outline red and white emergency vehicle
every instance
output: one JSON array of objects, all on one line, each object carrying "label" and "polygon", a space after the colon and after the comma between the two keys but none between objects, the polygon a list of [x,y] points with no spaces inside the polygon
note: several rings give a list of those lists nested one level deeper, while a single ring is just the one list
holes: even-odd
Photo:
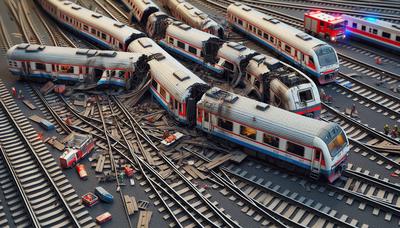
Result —
[{"label": "red and white emergency vehicle", "polygon": [[345,39],[345,20],[340,16],[334,16],[324,13],[320,11],[312,11],[304,14],[304,28],[306,32],[313,35],[317,35],[333,42],[341,39]]},{"label": "red and white emergency vehicle", "polygon": [[93,150],[95,144],[92,136],[90,135],[84,135],[75,133],[71,133],[67,138],[66,144],[66,149],[63,154],[59,157],[61,167],[64,168],[68,168],[73,166],[84,157]]}]

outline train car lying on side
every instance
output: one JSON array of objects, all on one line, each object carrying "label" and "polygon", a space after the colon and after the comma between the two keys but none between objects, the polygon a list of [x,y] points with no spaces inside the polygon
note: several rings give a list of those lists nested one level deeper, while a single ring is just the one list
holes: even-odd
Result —
[{"label": "train car lying on side", "polygon": [[334,48],[326,43],[303,32],[282,22],[277,19],[257,11],[256,10],[241,3],[232,3],[227,10],[227,19],[234,29],[247,35],[251,38],[277,53],[294,65],[316,78],[320,84],[324,84],[335,81],[339,67],[338,57]]},{"label": "train car lying on side", "polygon": [[14,46],[8,50],[7,55],[10,72],[22,79],[40,80],[41,81],[48,80],[74,83],[78,82],[92,84],[96,84],[99,86],[111,86],[127,88],[128,89],[134,86],[135,78],[141,78],[148,73],[147,57],[141,54],[123,52],[80,49],[65,47],[44,46],[28,44],[20,44]]},{"label": "train car lying on side", "polygon": [[342,17],[345,21],[346,27],[346,32],[350,38],[351,37],[356,38],[386,48],[386,49],[398,54],[400,53],[400,24],[396,24],[384,21],[374,18],[360,18],[347,15],[342,15]]}]

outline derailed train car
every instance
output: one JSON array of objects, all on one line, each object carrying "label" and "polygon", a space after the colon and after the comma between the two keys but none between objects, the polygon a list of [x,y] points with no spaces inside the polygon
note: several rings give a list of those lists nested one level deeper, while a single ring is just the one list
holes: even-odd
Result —
[{"label": "derailed train car", "polygon": [[49,80],[70,83],[74,83],[78,82],[92,84],[99,86],[112,86],[121,87],[129,89],[134,84],[135,78],[141,78],[148,73],[149,67],[147,63],[147,57],[142,54],[136,53],[83,49],[25,44],[20,44],[14,46],[8,50],[7,56],[10,72],[20,78],[41,81]]},{"label": "derailed train car", "polygon": [[[152,40],[142,36],[137,36],[140,32],[132,28],[124,27],[133,31],[121,37],[119,26],[114,26],[117,22],[109,18],[101,24],[96,25],[95,29],[100,32],[100,36],[91,37],[95,42],[104,43],[101,33],[107,34],[106,38],[120,37],[121,44],[113,47],[144,54],[149,56],[150,73],[155,80],[150,86],[153,94],[162,105],[171,115],[182,123],[191,126],[195,126],[207,133],[215,135],[240,144],[249,149],[257,156],[273,159],[298,168],[316,178],[322,176],[331,182],[338,178],[345,166],[349,148],[347,137],[338,124],[324,122],[299,115],[238,95],[221,90],[217,88],[212,88],[174,59]],[[57,18],[61,15],[66,15],[66,11],[78,9],[86,12],[86,14],[74,14],[68,17],[69,21],[59,21],[79,33],[85,29],[79,22],[84,21],[83,17],[97,14],[68,1],[48,0],[37,0],[43,5],[45,9]],[[208,129],[202,126],[203,122],[210,125]],[[290,124],[284,124],[287,119],[291,120]],[[226,129],[217,133],[216,129]],[[301,139],[304,135],[308,139]],[[220,105],[214,109],[214,105]],[[277,126],[282,126],[283,130]],[[255,116],[251,115],[254,111]]]}]

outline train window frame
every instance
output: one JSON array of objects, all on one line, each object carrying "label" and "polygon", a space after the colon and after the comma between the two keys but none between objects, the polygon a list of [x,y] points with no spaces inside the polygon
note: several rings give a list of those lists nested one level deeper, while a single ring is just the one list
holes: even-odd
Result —
[{"label": "train window frame", "polygon": [[[309,89],[304,89],[306,90],[302,90],[298,91],[298,95],[300,100],[300,102],[307,102],[314,101],[314,97],[312,91]],[[302,95],[306,95],[307,98],[309,94],[309,99],[303,99],[301,98],[305,96]]]},{"label": "train window frame", "polygon": [[257,133],[257,129],[251,127],[240,125],[240,135],[253,140],[256,140]]},{"label": "train window frame", "polygon": [[179,103],[175,98],[173,104],[174,110],[177,110],[178,109],[178,105]]},{"label": "train window frame", "polygon": [[322,21],[320,21],[320,26],[325,26],[325,23]]},{"label": "train window frame", "polygon": [[231,131],[232,133],[233,129],[233,122],[228,120],[226,120],[222,118],[218,118],[217,125],[219,127],[228,131]]},{"label": "train window frame", "polygon": [[263,143],[264,143],[275,148],[279,148],[279,146],[280,138],[266,133],[263,133]]},{"label": "train window frame", "polygon": [[400,42],[400,36],[396,36],[396,41]]},{"label": "train window frame", "polygon": [[185,50],[185,45],[186,47],[185,43],[182,42],[178,40],[177,43],[177,47],[181,49]]},{"label": "train window frame", "polygon": [[275,38],[274,37],[270,35],[269,38],[270,42],[273,43],[275,42]]},{"label": "train window frame", "polygon": [[170,44],[174,45],[174,38],[170,37],[169,38],[168,40]]},{"label": "train window frame", "polygon": [[103,40],[107,40],[107,34],[103,33],[101,33],[101,37]]},{"label": "train window frame", "polygon": [[188,51],[193,54],[196,55],[197,55],[197,49],[189,45],[188,46]]},{"label": "train window frame", "polygon": [[36,70],[45,71],[46,71],[46,64],[42,63],[36,63],[35,68],[36,66]]},{"label": "train window frame", "polygon": [[266,40],[269,40],[269,34],[264,32],[263,34],[263,38]]},{"label": "train window frame", "polygon": [[289,53],[287,54],[292,54],[292,47],[287,44],[285,44],[285,52]]},{"label": "train window frame", "polygon": [[243,20],[239,19],[238,20],[238,24],[241,26],[243,26]]},{"label": "train window frame", "polygon": [[206,111],[204,111],[204,120],[205,122],[209,122],[210,117],[210,113]]},{"label": "train window frame", "polygon": [[378,34],[378,30],[376,29],[372,29],[372,33],[376,35]]},{"label": "train window frame", "polygon": [[165,89],[161,86],[160,85],[159,93],[162,97],[166,99],[167,95],[167,93]]},{"label": "train window frame", "polygon": [[364,25],[362,25],[361,28],[362,31],[366,31],[366,26]]},{"label": "train window frame", "polygon": [[352,28],[357,28],[358,24],[354,22],[352,24]]},{"label": "train window frame", "polygon": [[89,26],[85,24],[83,24],[83,30],[88,31],[89,31]]},{"label": "train window frame", "polygon": [[296,143],[289,141],[287,141],[286,146],[286,151],[290,153],[294,154],[301,157],[304,157],[305,151],[305,147]]},{"label": "train window frame", "polygon": [[156,82],[153,78],[152,83],[153,89],[154,87],[156,91],[158,89],[157,85],[158,86],[157,80]]},{"label": "train window frame", "polygon": [[225,60],[223,64],[222,65],[223,67],[233,72],[234,70],[234,64],[226,60]]},{"label": "train window frame", "polygon": [[315,63],[312,57],[313,56],[309,56],[308,60],[309,58],[309,63],[313,65],[314,67],[315,65]]},{"label": "train window frame", "polygon": [[386,32],[382,31],[382,37],[384,38],[391,39],[391,34]]},{"label": "train window frame", "polygon": [[94,35],[96,35],[97,31],[96,29],[92,28],[91,29],[91,33]]},{"label": "train window frame", "polygon": [[258,36],[262,37],[263,35],[263,34],[262,30],[258,28],[257,31]]}]

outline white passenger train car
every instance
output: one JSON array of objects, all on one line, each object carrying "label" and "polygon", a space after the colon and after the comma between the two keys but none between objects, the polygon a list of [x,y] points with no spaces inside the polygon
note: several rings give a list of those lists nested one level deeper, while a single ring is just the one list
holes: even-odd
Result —
[{"label": "white passenger train car", "polygon": [[126,51],[127,46],[129,43],[137,38],[146,36],[143,33],[117,21],[85,8],[70,1],[48,0],[37,0],[44,10],[57,20],[57,21],[76,33],[107,49],[121,50]]},{"label": "white passenger train car", "polygon": [[137,75],[137,72],[144,74],[148,72],[147,58],[143,54],[123,52],[82,49],[63,47],[46,46],[27,44],[20,44],[14,46],[8,50],[7,57],[9,65],[9,69],[11,73],[23,79],[60,81],[65,82],[82,82],[95,83],[99,86],[111,85],[121,87],[131,87],[130,83],[135,76],[142,77],[146,75]]},{"label": "white passenger train car", "polygon": [[183,0],[161,0],[163,6],[167,8],[175,18],[176,18],[195,28],[222,38],[224,37],[224,30],[222,26],[212,19],[206,14],[191,4]]},{"label": "white passenger train car", "polygon": [[350,37],[354,37],[386,48],[393,51],[398,54],[400,53],[400,24],[396,24],[376,19],[377,18],[363,18],[355,17],[347,15],[342,15],[342,17],[345,21],[346,27],[346,32]]},{"label": "white passenger train car", "polygon": [[274,51],[296,66],[312,75],[318,80],[320,84],[325,84],[335,80],[339,67],[339,62],[336,52],[333,47],[324,42],[282,22],[277,19],[257,11],[256,10],[241,3],[232,3],[227,10],[227,19],[232,26],[239,31],[247,35],[263,45]]},{"label": "white passenger train car", "polygon": [[349,149],[345,132],[340,128],[339,124],[323,122],[291,113],[248,98],[224,91],[214,87],[205,93],[197,106],[197,127],[211,134],[231,141],[241,145],[254,151],[253,155],[261,158],[276,159],[284,162],[286,168],[288,163],[301,168],[308,173],[315,175],[323,175],[331,182],[337,179],[345,168]]}]

